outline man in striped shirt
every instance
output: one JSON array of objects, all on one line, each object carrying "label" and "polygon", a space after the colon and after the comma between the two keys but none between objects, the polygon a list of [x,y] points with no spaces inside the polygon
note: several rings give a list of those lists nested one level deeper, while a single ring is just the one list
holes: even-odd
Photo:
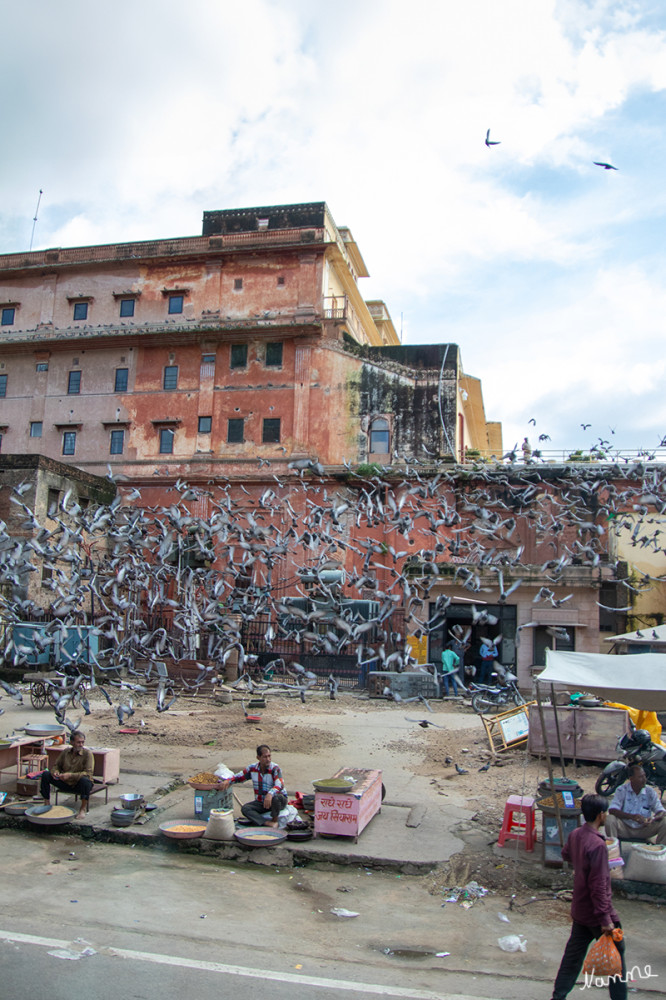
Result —
[{"label": "man in striped shirt", "polygon": [[[252,780],[254,791],[254,800],[241,806],[242,814],[258,826],[264,825],[275,828],[278,826],[278,815],[287,804],[287,795],[280,767],[271,761],[271,749],[266,745],[259,745],[257,749],[257,762],[248,766],[223,783],[225,789],[231,784]],[[270,820],[265,817],[265,812],[270,812]]]}]

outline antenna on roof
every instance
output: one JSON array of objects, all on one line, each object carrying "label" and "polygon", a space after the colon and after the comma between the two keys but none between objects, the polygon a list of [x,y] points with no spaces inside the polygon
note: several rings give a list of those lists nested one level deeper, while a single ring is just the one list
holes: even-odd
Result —
[{"label": "antenna on roof", "polygon": [[41,198],[44,190],[40,189],[34,218],[33,219],[33,224],[30,243],[29,251],[32,251],[35,230]]},{"label": "antenna on roof", "polygon": [[403,340],[403,313],[401,310],[400,319],[400,341],[402,344]]}]

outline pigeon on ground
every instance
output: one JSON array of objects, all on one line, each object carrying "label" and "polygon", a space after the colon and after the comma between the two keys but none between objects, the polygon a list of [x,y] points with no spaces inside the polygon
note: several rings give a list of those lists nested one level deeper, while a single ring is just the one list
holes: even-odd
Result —
[{"label": "pigeon on ground", "polygon": [[465,774],[470,773],[465,769],[461,767],[456,763],[455,766],[456,772],[459,774]]}]

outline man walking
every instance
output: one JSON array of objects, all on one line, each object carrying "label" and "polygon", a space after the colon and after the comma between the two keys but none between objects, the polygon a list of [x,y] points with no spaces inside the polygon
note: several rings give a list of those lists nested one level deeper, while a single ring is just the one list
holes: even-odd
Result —
[{"label": "man walking", "polygon": [[[602,795],[586,794],[580,802],[585,824],[570,833],[562,852],[562,858],[574,866],[574,883],[571,910],[573,925],[553,988],[552,1000],[563,1000],[573,988],[582,968],[589,945],[603,934],[611,934],[615,927],[620,927],[619,917],[612,904],[610,874],[606,841],[598,829],[605,824],[609,801]],[[621,977],[609,977],[609,994],[612,1000],[626,1000],[627,994],[624,941],[616,942],[622,964]]]}]

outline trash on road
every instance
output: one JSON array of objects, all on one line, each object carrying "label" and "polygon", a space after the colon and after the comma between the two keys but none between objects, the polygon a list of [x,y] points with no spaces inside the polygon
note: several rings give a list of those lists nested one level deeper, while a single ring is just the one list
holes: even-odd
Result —
[{"label": "trash on road", "polygon": [[331,908],[331,913],[339,917],[348,918],[356,917],[360,915],[358,912],[351,911],[344,908],[336,908]]},{"label": "trash on road", "polygon": [[506,952],[514,952],[521,951],[525,953],[527,942],[523,935],[508,935],[498,939],[498,944],[501,949]]}]

